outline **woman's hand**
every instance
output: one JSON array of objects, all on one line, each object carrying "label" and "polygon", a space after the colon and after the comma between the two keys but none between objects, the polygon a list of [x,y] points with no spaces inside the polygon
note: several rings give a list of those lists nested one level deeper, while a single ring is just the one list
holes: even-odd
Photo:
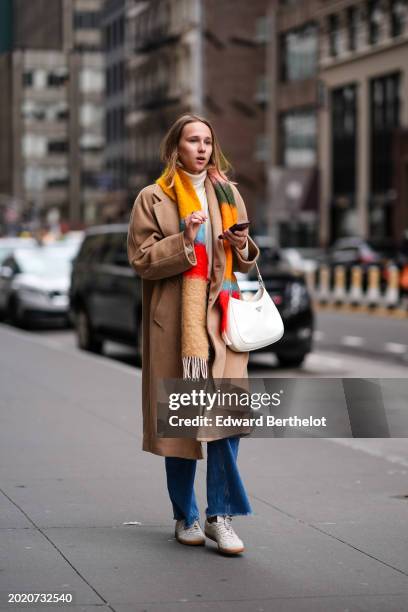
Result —
[{"label": "woman's hand", "polygon": [[193,244],[198,232],[200,225],[207,220],[207,215],[202,211],[195,211],[185,218],[185,223],[184,236],[186,243],[189,242]]},{"label": "woman's hand", "polygon": [[247,242],[248,228],[241,230],[237,230],[236,232],[232,232],[228,229],[224,231],[222,235],[224,239],[227,239],[231,244],[233,246],[239,249],[243,249]]}]

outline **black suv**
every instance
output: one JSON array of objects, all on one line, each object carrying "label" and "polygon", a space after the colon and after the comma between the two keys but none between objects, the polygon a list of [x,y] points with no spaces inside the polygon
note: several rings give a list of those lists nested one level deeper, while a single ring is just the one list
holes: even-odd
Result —
[{"label": "black suv", "polygon": [[127,249],[127,224],[112,224],[104,226],[95,226],[86,230],[82,245],[73,263],[69,295],[70,301],[70,315],[76,329],[78,346],[82,349],[98,353],[102,352],[104,340],[111,340],[124,343],[136,347],[140,359],[142,351],[141,341],[142,333],[142,291],[141,280],[128,262]]},{"label": "black suv", "polygon": [[[75,325],[79,348],[101,353],[105,338],[136,347],[140,360],[142,351],[142,293],[141,280],[128,262],[127,251],[127,224],[116,225],[96,226],[87,230],[80,250],[73,262],[70,291],[70,314]],[[298,367],[312,347],[314,319],[308,291],[303,276],[290,268],[279,249],[272,247],[267,237],[254,237],[261,252],[259,265],[265,286],[272,297],[282,317],[285,329],[284,335],[277,343],[259,350],[275,353],[281,365]],[[248,274],[236,273],[242,293],[255,293],[259,287],[255,268]]]},{"label": "black suv", "polygon": [[[281,366],[292,367],[300,366],[307,354],[312,351],[314,326],[314,315],[310,296],[303,272],[294,269],[282,250],[274,246],[274,241],[268,236],[254,236],[254,240],[261,252],[257,262],[265,287],[277,307],[284,324],[284,336],[274,344],[249,353],[270,352],[275,354]],[[256,266],[247,274],[235,273],[242,293],[255,293],[259,287]]]}]

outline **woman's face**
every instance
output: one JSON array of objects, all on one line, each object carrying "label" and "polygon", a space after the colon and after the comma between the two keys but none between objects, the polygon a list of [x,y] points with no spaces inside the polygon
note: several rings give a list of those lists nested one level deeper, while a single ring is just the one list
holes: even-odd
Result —
[{"label": "woman's face", "polygon": [[210,128],[204,123],[197,121],[185,125],[182,131],[178,146],[178,155],[181,162],[187,171],[193,173],[198,173],[204,170],[208,163],[212,152],[212,136]]}]

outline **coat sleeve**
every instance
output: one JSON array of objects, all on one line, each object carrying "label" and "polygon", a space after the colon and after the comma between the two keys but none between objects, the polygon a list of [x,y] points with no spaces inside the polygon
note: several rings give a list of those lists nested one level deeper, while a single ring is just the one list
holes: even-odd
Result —
[{"label": "coat sleeve", "polygon": [[130,216],[127,239],[127,251],[129,263],[143,279],[157,280],[182,273],[197,264],[195,253],[187,249],[182,231],[170,236],[164,236],[155,218],[152,205],[152,199],[144,187],[138,195],[134,203]]},{"label": "coat sleeve", "polygon": [[[234,257],[233,258],[233,271],[237,271],[245,273],[253,268],[260,254],[259,249],[248,233],[248,256],[245,260],[237,248],[233,248]],[[246,207],[241,195],[235,185],[232,186],[237,207],[238,217],[238,222],[243,221],[248,219]]]}]

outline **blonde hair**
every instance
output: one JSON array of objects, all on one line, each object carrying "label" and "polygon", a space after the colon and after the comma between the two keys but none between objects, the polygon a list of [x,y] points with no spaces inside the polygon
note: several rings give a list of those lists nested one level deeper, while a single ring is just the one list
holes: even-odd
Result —
[{"label": "blonde hair", "polygon": [[214,130],[209,121],[203,117],[193,114],[183,114],[174,122],[161,142],[160,147],[160,159],[165,164],[164,177],[169,187],[173,187],[174,183],[174,178],[178,164],[178,146],[184,126],[193,122],[201,122],[208,126],[212,135],[212,152],[208,163],[206,167],[209,174],[219,180],[235,184],[225,174],[232,166],[223,153],[220,146]]}]

